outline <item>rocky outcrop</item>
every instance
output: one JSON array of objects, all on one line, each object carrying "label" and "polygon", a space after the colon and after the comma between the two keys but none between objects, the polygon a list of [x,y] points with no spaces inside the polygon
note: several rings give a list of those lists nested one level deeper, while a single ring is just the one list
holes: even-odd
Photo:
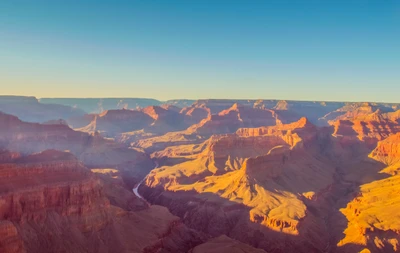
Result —
[{"label": "rocky outcrop", "polygon": [[86,132],[91,133],[97,132],[101,133],[106,136],[112,137],[120,133],[134,131],[142,129],[146,127],[152,123],[153,119],[149,116],[141,111],[131,110],[121,109],[123,110],[109,110],[102,113],[94,117],[94,119],[86,126],[77,130]]},{"label": "rocky outcrop", "polygon": [[238,128],[243,127],[251,127],[266,126],[275,125],[277,122],[276,116],[273,111],[268,110],[264,109],[260,109],[249,107],[236,103],[229,108],[229,109],[221,111],[220,113],[209,116],[198,124],[194,125],[187,129],[187,133],[195,133],[201,135],[209,135],[216,134],[231,133],[235,132]]},{"label": "rocky outcrop", "polygon": [[[356,197],[351,201],[341,211],[345,216],[348,222],[344,231],[344,235],[338,243],[339,248],[345,249],[349,245],[360,245],[372,252],[396,252],[399,250],[400,236],[400,220],[397,215],[400,207],[400,203],[398,199],[400,180],[400,176],[396,175],[385,179],[375,181],[361,186],[360,191]],[[348,247],[351,249],[339,251],[342,252],[354,252],[354,248]]]},{"label": "rocky outcrop", "polygon": [[151,106],[143,109],[144,114],[145,113],[154,119],[154,121],[149,127],[145,129],[146,132],[150,132],[160,134],[162,134],[173,131],[178,131],[186,129],[189,125],[191,123],[187,116],[172,108],[168,109],[162,107],[156,106]]},{"label": "rocky outcrop", "polygon": [[189,125],[197,124],[198,123],[202,120],[208,117],[211,113],[209,108],[203,107],[185,107],[179,112],[182,114],[186,115],[186,123],[187,121]]},{"label": "rocky outcrop", "polygon": [[[0,251],[5,253],[16,252],[101,252],[152,252],[146,250],[155,248],[162,249],[167,249],[171,252],[185,252],[194,246],[203,242],[199,235],[182,224],[178,226],[179,218],[170,214],[166,208],[157,206],[143,206],[138,210],[112,205],[109,200],[110,194],[105,194],[102,181],[71,154],[53,150],[48,150],[41,153],[24,157],[16,157],[0,165]],[[135,196],[129,190],[130,194],[125,196],[126,200]]]},{"label": "rocky outcrop", "polygon": [[284,100],[280,101],[276,101],[275,104],[276,104],[273,108],[283,123],[288,123],[296,121],[302,117],[308,118],[313,124],[319,125],[323,124],[324,126],[325,122],[321,122],[320,118],[324,116],[324,115],[333,111],[344,105],[344,103],[338,102],[299,101],[287,101]]},{"label": "rocky outcrop", "polygon": [[[124,143],[129,143],[133,142],[137,139],[142,139],[146,137],[157,136],[170,132],[183,130],[193,124],[194,124],[201,120],[189,114],[182,113],[180,108],[169,106],[151,106],[137,110],[129,110],[125,109],[104,111],[103,113],[91,115],[86,115],[80,118],[74,118],[69,120],[70,126],[81,126],[75,129],[79,131],[90,133],[99,133],[103,136],[107,137],[114,138]],[[92,120],[82,127],[83,123],[88,121],[86,120],[92,117]]]},{"label": "rocky outcrop", "polygon": [[[323,221],[307,209],[306,201],[314,201],[319,193],[325,190],[333,181],[334,168],[316,154],[305,150],[317,141],[317,128],[306,119],[302,119],[292,124],[267,127],[257,130],[241,129],[235,134],[213,136],[203,144],[203,148],[189,160],[170,166],[163,166],[154,170],[149,174],[141,191],[150,202],[167,206],[175,214],[181,217],[187,226],[215,236],[227,234],[233,238],[270,251],[279,249],[288,252],[299,246],[299,252],[318,252],[325,246],[319,240],[311,241],[305,247],[306,234],[318,234],[323,237],[328,237],[323,228]],[[280,238],[280,233],[292,236],[287,245],[279,244],[273,245],[254,240],[244,234],[260,232],[259,238]]]},{"label": "rocky outcrop", "polygon": [[334,129],[333,136],[338,137],[344,139],[348,141],[361,141],[366,143],[369,148],[373,148],[377,143],[379,141],[384,139],[390,135],[396,133],[400,131],[400,125],[396,122],[391,121],[383,119],[383,120],[374,121],[350,120],[339,120],[332,123]]},{"label": "rocky outcrop", "polygon": [[385,113],[393,111],[393,106],[390,104],[368,103],[346,103],[344,106],[328,113],[319,119],[319,124],[333,124],[333,122],[341,120],[366,120],[365,116],[366,117],[376,116],[382,113]]},{"label": "rocky outcrop", "polygon": [[0,164],[0,186],[1,196],[0,219],[6,219],[19,222],[33,220],[41,220],[46,216],[46,212],[51,210],[63,215],[69,216],[78,215],[88,217],[78,224],[84,230],[90,230],[94,227],[101,227],[103,222],[107,222],[104,212],[97,212],[109,206],[108,201],[102,196],[100,184],[80,162],[70,154],[52,150],[48,150],[41,153],[26,157],[18,158],[11,163]]},{"label": "rocky outcrop", "polygon": [[14,241],[15,247],[21,248],[17,238],[22,239],[25,243],[24,248],[29,252],[37,252],[29,245],[37,242],[32,241],[39,233],[35,229],[27,230],[23,228],[32,223],[46,223],[51,215],[56,215],[60,221],[66,218],[69,222],[68,226],[77,228],[81,232],[95,232],[104,227],[111,221],[107,210],[110,208],[108,200],[102,194],[100,182],[75,158],[70,154],[53,150],[49,150],[39,154],[18,158],[11,162],[0,164],[0,220],[2,220],[2,228],[7,228],[7,237]]},{"label": "rocky outcrop", "polygon": [[398,163],[400,163],[400,133],[397,133],[379,142],[376,148],[371,152],[370,157],[387,165],[392,165]]},{"label": "rocky outcrop", "polygon": [[[89,114],[85,117],[92,122],[85,130],[93,134],[74,131],[61,122],[53,121],[48,124],[28,124],[8,114],[0,114],[0,225],[0,252],[175,252],[256,250],[246,244],[270,252],[345,252],[397,252],[399,247],[398,194],[400,164],[399,153],[399,114],[398,105],[378,103],[309,102],[265,100],[198,100],[192,106],[182,101],[183,109],[168,104],[141,109],[106,111],[93,117],[109,117],[104,132],[99,133],[97,123]],[[136,127],[129,115],[140,116],[150,119],[142,129],[121,133],[124,123],[131,122],[125,127]],[[138,189],[146,201],[136,197],[131,189],[157,164]],[[112,137],[126,144],[121,145],[110,139],[101,137],[107,132],[118,133]],[[49,148],[70,151],[62,152],[51,150],[35,154]],[[165,132],[175,130],[179,124],[181,131]],[[90,165],[90,172],[84,165]]]},{"label": "rocky outcrop", "polygon": [[0,220],[0,252],[9,253],[25,253],[26,251],[22,240],[16,228],[13,223],[7,220]]},{"label": "rocky outcrop", "polygon": [[67,150],[74,154],[88,166],[115,166],[126,163],[136,164],[140,164],[145,168],[152,168],[152,163],[147,155],[132,149],[129,149],[111,140],[107,140],[96,134],[92,135],[86,133],[75,131],[64,125],[44,125],[36,123],[29,123],[21,121],[16,117],[11,115],[0,113],[0,148],[19,152],[23,154],[29,154],[43,151],[47,149]]}]

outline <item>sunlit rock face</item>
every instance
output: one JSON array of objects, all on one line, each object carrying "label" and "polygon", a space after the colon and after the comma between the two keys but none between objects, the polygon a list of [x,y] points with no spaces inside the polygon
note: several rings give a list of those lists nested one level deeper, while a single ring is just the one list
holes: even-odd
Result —
[{"label": "sunlit rock face", "polygon": [[399,110],[397,105],[380,103],[356,103],[259,100],[175,100],[133,108],[125,106],[90,114],[51,118],[40,124],[26,122],[13,115],[0,112],[0,252],[234,252],[345,252],[395,252],[399,250],[400,221],[397,214],[399,209],[398,192],[400,163]]},{"label": "sunlit rock face", "polygon": [[[397,161],[397,145],[386,143],[385,138],[390,136],[387,140],[397,144],[394,133],[398,132],[398,123],[393,112],[390,118],[386,116],[376,119],[372,114],[363,120],[372,120],[365,124],[355,119],[347,127],[342,119],[338,121],[330,127],[317,127],[305,117],[287,125],[277,121],[270,126],[250,127],[240,127],[233,133],[215,135],[200,144],[172,145],[154,153],[153,157],[166,164],[150,172],[146,180],[142,192],[150,202],[168,206],[173,213],[181,217],[188,226],[215,236],[227,234],[232,238],[268,251],[287,252],[320,252],[328,248],[331,252],[350,252],[366,250],[373,252],[390,252],[397,246],[396,234],[385,233],[375,230],[379,235],[374,243],[363,235],[368,234],[368,229],[353,230],[353,227],[363,227],[359,221],[348,216],[359,203],[358,189],[370,189],[371,182],[379,182],[384,176],[378,172],[384,169],[389,175],[396,175],[396,166],[389,165]],[[389,190],[381,196],[388,201],[392,201],[393,192]],[[392,213],[382,214],[382,219],[395,221]],[[397,210],[394,202],[392,210]],[[394,233],[398,230],[393,228]]]},{"label": "sunlit rock face", "polygon": [[187,130],[191,133],[194,133],[202,135],[206,135],[226,133],[230,133],[235,132],[238,128],[243,127],[253,127],[275,125],[277,121],[276,115],[273,111],[264,109],[260,109],[249,107],[236,103],[228,109],[222,111],[217,114],[211,115],[207,118],[203,120],[198,124],[194,125]]},{"label": "sunlit rock face", "polygon": [[[326,236],[321,219],[309,211],[306,204],[327,188],[333,183],[334,166],[325,163],[317,158],[313,152],[308,151],[305,147],[317,144],[317,128],[306,119],[302,118],[297,122],[291,124],[258,128],[241,128],[234,134],[212,136],[198,154],[188,161],[171,166],[163,166],[152,171],[147,178],[144,193],[150,200],[158,204],[167,205],[172,212],[182,217],[190,227],[195,227],[213,235],[228,234],[234,238],[250,243],[256,243],[244,235],[244,231],[251,233],[259,233],[260,238],[269,237],[278,238],[282,235],[287,235],[291,239],[291,244],[276,243],[276,247],[285,250],[291,250],[302,244],[302,250],[316,250],[323,246],[320,240],[310,241],[307,245],[303,244],[302,229],[305,229],[305,233]],[[256,245],[268,251],[275,248],[268,243]],[[212,220],[205,226],[200,224],[206,220]],[[238,222],[238,227],[229,224],[234,221]],[[313,179],[311,175],[319,177]],[[175,199],[174,195],[181,196]]]}]

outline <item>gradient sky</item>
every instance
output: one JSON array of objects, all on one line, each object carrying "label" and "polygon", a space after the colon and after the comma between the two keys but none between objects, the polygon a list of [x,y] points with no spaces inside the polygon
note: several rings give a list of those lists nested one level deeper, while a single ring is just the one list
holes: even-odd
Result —
[{"label": "gradient sky", "polygon": [[177,98],[264,98],[310,100],[375,101],[400,102],[400,1],[394,0],[325,0],[313,1],[257,0],[245,1],[203,0],[115,1],[1,0],[0,5],[0,94],[29,95],[40,97],[149,97],[163,100]]}]

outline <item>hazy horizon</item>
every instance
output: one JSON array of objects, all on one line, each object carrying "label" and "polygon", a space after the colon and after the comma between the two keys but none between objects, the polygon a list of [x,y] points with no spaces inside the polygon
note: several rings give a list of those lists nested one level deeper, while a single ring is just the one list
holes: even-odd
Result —
[{"label": "hazy horizon", "polygon": [[160,102],[164,102],[178,100],[187,100],[191,101],[191,100],[195,101],[200,100],[244,100],[242,101],[249,100],[267,100],[288,101],[311,102],[333,102],[356,103],[379,103],[396,104],[400,104],[400,102],[393,102],[383,101],[375,100],[377,101],[363,100],[315,100],[297,99],[263,98],[239,98],[235,97],[229,98],[206,98],[208,97],[202,98],[183,98],[161,99],[153,97],[131,97],[127,96],[115,97],[41,97],[30,95],[26,95],[4,94],[0,94],[0,97],[4,96],[7,97],[7,96],[14,97],[12,96],[19,97],[33,97],[39,100],[42,99],[143,99],[156,100]]}]

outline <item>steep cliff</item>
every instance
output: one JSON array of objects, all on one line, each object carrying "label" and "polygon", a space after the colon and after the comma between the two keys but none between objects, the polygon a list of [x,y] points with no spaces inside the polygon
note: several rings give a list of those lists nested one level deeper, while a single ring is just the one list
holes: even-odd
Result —
[{"label": "steep cliff", "polygon": [[96,134],[92,135],[74,130],[63,124],[49,125],[34,123],[23,122],[14,116],[6,114],[0,112],[0,148],[6,149],[19,152],[23,154],[29,154],[43,151],[47,149],[67,150],[74,154],[88,166],[115,166],[126,163],[137,164],[143,164],[143,167],[151,168],[152,164],[148,156],[135,150],[126,148],[122,145],[118,144],[111,140],[107,140]]},{"label": "steep cliff", "polygon": [[[179,224],[179,218],[170,214],[166,208],[157,206],[145,206],[137,210],[130,210],[110,204],[109,195],[105,194],[102,181],[71,154],[54,150],[48,150],[37,154],[10,159],[5,163],[0,163],[0,251],[5,253],[16,252],[104,252],[153,252],[147,249],[167,249],[171,252],[184,252],[203,241],[195,232]],[[129,191],[131,196],[125,196],[126,200],[135,196]]]},{"label": "steep cliff", "polygon": [[217,114],[210,115],[199,123],[188,128],[187,131],[189,133],[195,133],[201,135],[206,135],[227,133],[231,133],[235,132],[238,128],[243,127],[253,127],[275,125],[277,121],[275,113],[271,110],[254,108],[235,103],[228,109],[222,111]]},{"label": "steep cliff", "polygon": [[[163,166],[152,171],[146,179],[146,186],[142,190],[147,199],[154,203],[168,206],[173,213],[180,216],[188,226],[215,236],[227,234],[231,237],[269,251],[278,250],[289,252],[299,246],[299,252],[318,252],[325,246],[323,240],[308,240],[307,236],[319,234],[320,238],[326,238],[323,221],[307,208],[308,201],[315,201],[317,195],[333,183],[334,167],[328,164],[314,153],[306,151],[305,146],[311,146],[316,140],[317,133],[315,127],[304,118],[293,124],[267,127],[259,129],[240,129],[236,134],[213,136],[205,143],[201,151],[190,159],[172,166]],[[285,235],[290,243],[280,243],[260,242],[261,238],[281,238]],[[257,232],[260,240],[251,239]]]}]

